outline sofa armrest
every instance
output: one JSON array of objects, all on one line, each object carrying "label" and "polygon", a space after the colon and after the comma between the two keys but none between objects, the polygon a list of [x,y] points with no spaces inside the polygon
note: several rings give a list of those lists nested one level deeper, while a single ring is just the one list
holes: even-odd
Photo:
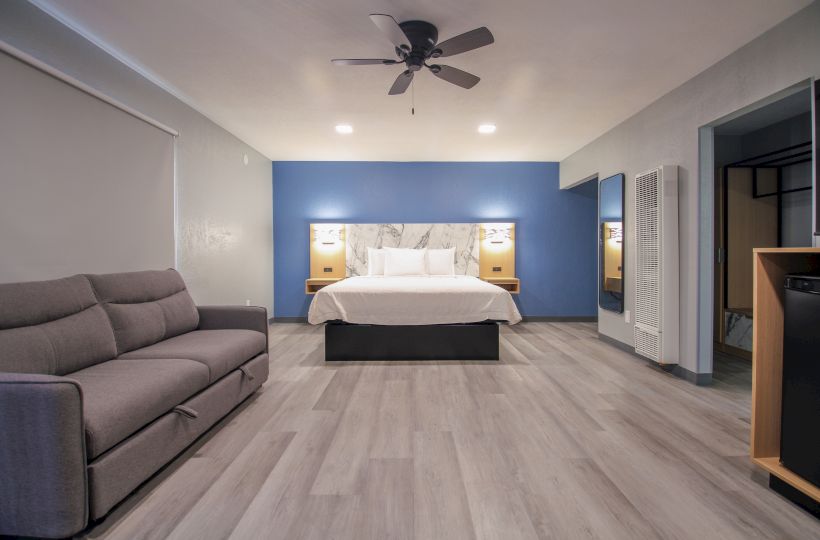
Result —
[{"label": "sofa armrest", "polygon": [[251,306],[197,306],[200,320],[198,329],[203,330],[226,329],[243,329],[259,331],[265,335],[266,341],[266,353],[268,348],[268,320],[266,308]]},{"label": "sofa armrest", "polygon": [[3,486],[0,490],[0,535],[12,535],[46,537],[68,537],[84,529],[88,519],[88,497],[86,467],[86,457],[81,388],[77,382],[64,377],[45,375],[0,372],[0,476]]}]

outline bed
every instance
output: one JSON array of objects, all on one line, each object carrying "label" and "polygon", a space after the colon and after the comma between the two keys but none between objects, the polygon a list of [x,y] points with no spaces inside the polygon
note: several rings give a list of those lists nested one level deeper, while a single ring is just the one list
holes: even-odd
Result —
[{"label": "bed", "polygon": [[315,295],[309,309],[308,320],[311,324],[327,323],[325,329],[326,361],[354,360],[497,360],[499,323],[515,324],[522,319],[508,291],[472,276],[378,276],[350,277],[323,288]]}]

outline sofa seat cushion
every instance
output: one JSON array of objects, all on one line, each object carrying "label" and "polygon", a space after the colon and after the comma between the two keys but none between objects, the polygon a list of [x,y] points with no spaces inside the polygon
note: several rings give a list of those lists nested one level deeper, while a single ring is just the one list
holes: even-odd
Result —
[{"label": "sofa seat cushion", "polygon": [[199,330],[180,335],[143,348],[123,354],[118,359],[169,358],[183,358],[200,362],[210,370],[210,382],[214,382],[259,354],[265,352],[266,336],[261,332],[239,329],[227,330]]},{"label": "sofa seat cushion", "polygon": [[87,454],[90,460],[100,455],[157,418],[208,386],[208,369],[200,363],[188,359],[144,359],[139,362],[112,360],[66,375],[79,383],[82,390]]}]

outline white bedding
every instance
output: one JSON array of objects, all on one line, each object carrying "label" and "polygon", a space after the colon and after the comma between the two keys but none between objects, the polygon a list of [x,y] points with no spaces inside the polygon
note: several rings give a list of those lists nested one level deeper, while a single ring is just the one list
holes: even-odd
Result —
[{"label": "white bedding", "polygon": [[308,315],[308,321],[313,325],[332,320],[342,320],[350,323],[388,325],[419,325],[469,323],[487,320],[500,320],[515,324],[522,319],[509,292],[472,276],[359,276],[345,279],[320,289],[313,298]]}]

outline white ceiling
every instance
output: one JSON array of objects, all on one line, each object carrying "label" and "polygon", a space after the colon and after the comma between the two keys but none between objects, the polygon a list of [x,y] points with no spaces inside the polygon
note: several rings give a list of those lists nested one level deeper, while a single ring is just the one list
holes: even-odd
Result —
[{"label": "white ceiling", "polygon": [[[74,26],[151,77],[273,160],[519,161],[560,160],[806,5],[810,0],[410,0],[241,0],[35,0],[36,4]],[[416,76],[414,118],[410,114],[411,94],[388,96],[386,92],[402,68],[395,66],[332,66],[330,58],[391,58],[392,47],[366,15],[372,12],[392,13],[398,20],[424,19],[438,26],[440,41],[480,26],[488,26],[497,41],[491,46],[441,60],[482,77],[481,82],[469,92],[440,80],[425,70]],[[482,121],[498,124],[495,135],[480,135],[475,130]],[[351,123],[356,133],[345,137],[334,132],[336,123]]]}]

